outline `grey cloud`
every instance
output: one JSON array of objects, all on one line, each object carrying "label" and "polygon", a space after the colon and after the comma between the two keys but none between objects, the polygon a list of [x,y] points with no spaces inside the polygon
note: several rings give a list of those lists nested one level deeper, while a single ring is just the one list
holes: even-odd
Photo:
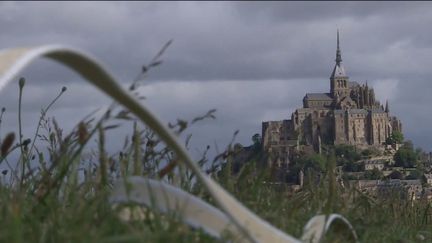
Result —
[{"label": "grey cloud", "polygon": [[[88,51],[101,60],[125,84],[135,77],[142,65],[148,63],[167,40],[174,38],[174,43],[163,56],[164,64],[150,72],[143,91],[148,97],[147,101],[166,121],[181,117],[191,117],[212,108],[218,108],[218,120],[196,126],[196,144],[205,144],[214,139],[221,142],[228,141],[234,130],[240,129],[239,142],[248,143],[252,133],[259,132],[261,120],[288,118],[295,107],[301,106],[301,100],[305,92],[327,92],[328,80],[335,58],[335,33],[338,26],[341,30],[341,41],[343,62],[352,80],[361,81],[369,80],[370,84],[377,87],[383,96],[389,97],[392,112],[400,117],[404,123],[407,136],[426,148],[431,148],[430,142],[425,135],[432,132],[429,124],[432,119],[426,112],[431,101],[429,96],[432,35],[427,31],[432,21],[432,3],[422,2],[287,2],[162,2],[54,2],[0,2],[0,48],[57,43],[72,45]],[[28,123],[31,127],[33,116],[37,119],[40,108],[50,101],[62,86],[68,86],[69,90],[58,103],[53,113],[59,112],[69,126],[75,124],[76,114],[82,114],[94,108],[104,106],[109,100],[66,68],[48,61],[41,61],[22,74],[29,79],[25,110],[29,114]],[[0,104],[10,107],[11,116],[16,116],[16,84],[11,84],[6,92],[1,93]],[[378,82],[397,82],[392,95]],[[8,127],[14,126],[14,122],[10,119]]]},{"label": "grey cloud", "polygon": [[248,20],[268,21],[269,19],[275,21],[292,21],[296,22],[309,21],[321,21],[330,19],[351,18],[365,19],[366,18],[378,15],[391,15],[404,12],[408,9],[416,10],[429,5],[424,3],[392,2],[357,2],[349,1],[343,2],[339,1],[315,2],[311,1],[307,2],[293,2],[289,3],[281,2],[255,2],[251,3],[245,2],[239,2],[235,3],[235,7],[241,16],[246,16]]},{"label": "grey cloud", "polygon": [[[2,45],[17,45],[40,44],[50,42],[61,42],[90,50],[99,57],[123,79],[128,81],[139,69],[140,65],[146,63],[167,40],[174,38],[174,43],[165,56],[165,63],[161,71],[151,74],[151,80],[202,80],[235,79],[242,80],[304,78],[318,78],[329,74],[334,56],[335,38],[335,31],[337,24],[342,29],[343,51],[345,60],[358,66],[352,67],[354,75],[366,72],[361,67],[370,63],[374,56],[383,56],[385,62],[387,46],[407,39],[417,45],[410,45],[411,50],[416,51],[418,42],[427,47],[430,36],[420,29],[426,30],[431,18],[425,9],[430,9],[428,3],[409,4],[405,3],[301,3],[297,2],[287,3],[282,2],[270,3],[160,3],[81,3],[8,3],[14,7],[4,7],[1,27],[7,31],[0,38]],[[381,76],[382,72],[368,69],[372,74]],[[364,16],[362,20],[353,19],[352,16]],[[385,66],[384,61],[374,66]],[[415,69],[410,75],[419,73]]]}]

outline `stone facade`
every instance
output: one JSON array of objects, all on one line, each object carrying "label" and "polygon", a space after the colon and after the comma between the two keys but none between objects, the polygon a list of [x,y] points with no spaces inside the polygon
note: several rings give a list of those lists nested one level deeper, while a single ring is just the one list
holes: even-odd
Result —
[{"label": "stone facade", "polygon": [[423,197],[432,197],[423,192],[423,188],[422,184],[420,180],[409,180],[391,179],[389,180],[361,180],[349,181],[350,185],[355,187],[361,191],[377,198],[382,199],[391,199],[397,197],[407,200],[417,200]]},{"label": "stone facade", "polygon": [[425,179],[426,183],[430,186],[432,186],[432,174],[424,174]]},{"label": "stone facade", "polygon": [[384,181],[380,181],[377,186],[377,196],[382,199],[386,199],[394,197],[399,196],[403,199],[412,200],[416,200],[421,198],[422,193],[423,189],[422,185],[421,180],[407,180],[391,179]]},{"label": "stone facade", "polygon": [[319,151],[322,143],[335,145],[340,144],[348,144],[361,147],[372,146],[382,146],[392,132],[397,131],[401,132],[402,128],[400,120],[390,115],[388,102],[383,106],[380,102],[376,100],[373,88],[369,87],[367,83],[361,84],[350,80],[342,64],[341,52],[339,46],[339,34],[338,32],[337,39],[336,63],[330,77],[330,89],[329,93],[307,93],[303,99],[303,107],[295,110],[292,114],[290,120],[276,121],[268,121],[262,123],[262,135],[264,150],[273,152],[281,155],[278,163],[287,163],[286,159],[289,149],[293,147],[312,147],[315,151]]},{"label": "stone facade", "polygon": [[377,169],[377,170],[381,171],[383,170],[385,166],[383,161],[377,160],[367,160],[363,161],[364,165],[364,169],[365,171]]}]

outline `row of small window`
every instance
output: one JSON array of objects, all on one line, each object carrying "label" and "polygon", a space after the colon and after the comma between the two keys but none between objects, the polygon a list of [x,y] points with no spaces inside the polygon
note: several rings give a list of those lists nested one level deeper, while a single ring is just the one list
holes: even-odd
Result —
[{"label": "row of small window", "polygon": [[337,87],[342,88],[346,88],[347,86],[347,81],[345,80],[337,80]]},{"label": "row of small window", "polygon": [[[363,131],[361,132],[365,132],[365,128],[363,127],[361,128],[357,128],[356,131],[358,132]],[[342,130],[344,129],[344,126],[342,125],[338,127]]]},{"label": "row of small window", "polygon": [[[366,116],[363,114],[350,114],[350,117],[364,118]],[[384,117],[384,116],[383,114],[379,114],[375,116]],[[342,118],[343,116],[343,114],[341,114],[338,116]],[[380,119],[379,121],[384,121],[384,119]]]},{"label": "row of small window", "polygon": [[[327,113],[323,111],[319,113],[319,117],[324,117],[328,114]],[[318,116],[318,112],[316,110],[314,113],[315,116]]]},{"label": "row of small window", "polygon": [[[350,117],[354,117],[363,118],[366,116],[363,114],[350,114]],[[341,114],[338,116],[342,118],[343,116],[343,114]]]},{"label": "row of small window", "polygon": [[332,103],[330,102],[324,102],[326,101],[322,102],[314,101],[309,101],[309,105],[312,106],[324,106],[329,105]]}]

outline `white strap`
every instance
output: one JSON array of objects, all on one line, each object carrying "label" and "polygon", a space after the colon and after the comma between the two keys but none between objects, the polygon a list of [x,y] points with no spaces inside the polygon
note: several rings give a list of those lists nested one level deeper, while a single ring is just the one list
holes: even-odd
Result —
[{"label": "white strap", "polygon": [[240,203],[209,177],[201,171],[197,164],[193,162],[183,145],[178,141],[176,137],[149,109],[127,93],[106,69],[94,58],[86,53],[76,49],[60,45],[48,45],[40,47],[8,49],[0,52],[0,90],[4,88],[6,84],[16,77],[20,72],[38,58],[45,57],[55,60],[73,69],[88,81],[100,89],[121,104],[127,108],[158,135],[176,154],[179,157],[180,161],[184,163],[194,172],[198,179],[209,192],[219,206],[230,220],[236,227],[237,231],[247,240],[259,242],[298,242],[300,241],[288,235],[271,225],[254,214]]}]

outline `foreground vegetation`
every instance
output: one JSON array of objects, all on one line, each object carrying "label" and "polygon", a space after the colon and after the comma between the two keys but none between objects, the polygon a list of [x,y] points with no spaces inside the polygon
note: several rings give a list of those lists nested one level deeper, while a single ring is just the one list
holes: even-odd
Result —
[{"label": "foreground vegetation", "polygon": [[[132,117],[129,117],[127,111],[111,109],[98,122],[91,119],[83,121],[68,135],[64,135],[62,130],[55,120],[46,118],[46,113],[42,113],[40,125],[35,137],[46,144],[46,148],[38,148],[29,139],[22,139],[16,143],[12,142],[14,135],[6,135],[1,144],[2,162],[12,164],[7,155],[13,150],[19,153],[18,167],[2,171],[7,178],[0,187],[0,242],[183,242],[199,242],[216,241],[201,231],[192,229],[181,223],[174,215],[162,215],[157,212],[152,212],[152,219],[124,222],[118,216],[120,208],[114,209],[108,202],[110,186],[116,178],[132,174],[158,178],[179,185],[184,189],[207,200],[212,204],[212,200],[188,170],[175,163],[169,149],[163,146],[151,131],[137,125]],[[230,163],[233,150],[230,144],[226,151],[210,162],[205,155],[198,163],[221,184],[250,209],[277,227],[296,237],[301,236],[303,227],[309,219],[318,213],[339,213],[348,218],[355,228],[362,242],[401,242],[428,241],[432,240],[431,213],[429,204],[422,202],[401,201],[396,199],[386,202],[381,202],[362,194],[353,188],[343,187],[338,181],[335,174],[336,158],[331,155],[321,158],[320,171],[306,173],[305,186],[300,192],[292,194],[284,184],[272,183],[272,168],[262,167],[254,157],[234,175]],[[105,149],[106,130],[117,128],[111,122],[120,121],[134,124],[131,136],[127,136],[124,146],[117,153],[108,153]],[[188,125],[213,116],[213,110],[203,116],[189,121],[180,120],[170,126],[178,133],[184,132]],[[343,242],[343,236],[335,234],[328,236],[327,242]],[[84,149],[92,137],[97,138],[97,148]]]},{"label": "foreground vegetation", "polygon": [[[97,120],[94,114],[80,122],[69,134],[65,134],[56,120],[47,116],[50,107],[67,91],[65,87],[42,111],[35,133],[30,136],[22,133],[21,122],[21,98],[25,90],[25,79],[20,79],[19,84],[19,112],[17,133],[8,133],[0,139],[0,163],[7,168],[2,171],[2,181],[0,188],[0,242],[208,242],[217,241],[199,230],[192,229],[183,224],[175,214],[161,214],[149,208],[144,219],[125,221],[119,216],[121,209],[132,205],[113,207],[108,200],[112,184],[116,179],[131,175],[139,175],[159,179],[177,186],[212,203],[212,199],[189,170],[176,161],[175,156],[148,128],[139,125],[134,117],[114,104]],[[207,158],[207,147],[197,164],[250,209],[277,227],[296,237],[301,236],[303,227],[310,218],[319,213],[339,213],[345,216],[355,228],[362,242],[397,242],[432,241],[432,234],[430,204],[422,201],[408,201],[395,198],[383,202],[363,194],[341,183],[335,169],[339,162],[336,157],[337,151],[330,151],[327,156],[321,156],[318,161],[305,159],[305,164],[311,169],[306,171],[304,187],[294,194],[286,184],[273,181],[273,168],[262,165],[260,155],[250,157],[246,164],[233,173],[232,159],[236,149],[230,143],[225,151],[212,160]],[[129,124],[133,128],[129,136],[125,136],[124,143],[117,151],[107,151],[106,147],[109,131],[117,128],[122,124]],[[188,127],[204,119],[214,118],[214,110],[189,121],[179,120],[169,126],[178,134],[184,133]],[[343,235],[334,233],[327,236],[326,242],[346,242]],[[160,63],[156,58],[145,70]],[[129,90],[135,91],[138,83],[134,81]],[[8,113],[2,109],[0,119]],[[186,136],[186,146],[191,136]],[[95,147],[90,141],[97,141]]]}]

